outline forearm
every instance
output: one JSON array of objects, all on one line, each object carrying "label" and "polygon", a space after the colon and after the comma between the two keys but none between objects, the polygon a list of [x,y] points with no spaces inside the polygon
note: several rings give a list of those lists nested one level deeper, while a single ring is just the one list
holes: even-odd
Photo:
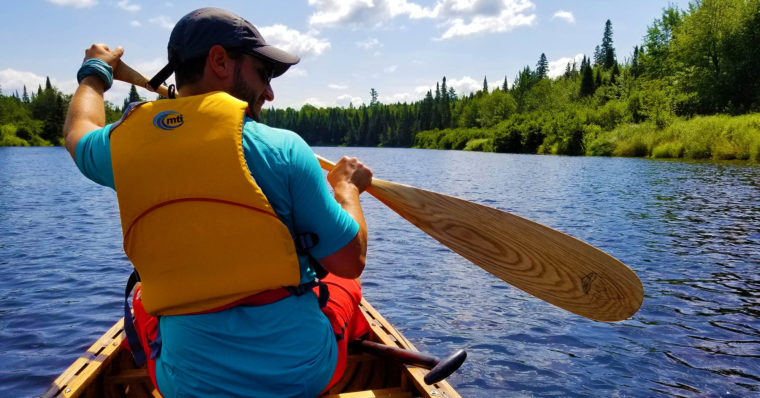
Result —
[{"label": "forearm", "polygon": [[90,131],[103,127],[105,124],[105,112],[103,95],[104,93],[104,84],[102,80],[96,76],[89,76],[83,79],[72,98],[67,114],[63,130],[64,138],[66,147],[73,158],[75,158],[77,144],[82,137]]},{"label": "forearm", "polygon": [[330,172],[327,177],[335,193],[334,198],[340,205],[359,225],[359,230],[354,238],[342,248],[333,254],[320,260],[325,269],[338,276],[346,278],[359,278],[365,266],[367,247],[367,228],[359,197],[362,192],[371,185],[372,171],[355,158],[343,157]]},{"label": "forearm", "polygon": [[367,247],[367,227],[360,201],[360,193],[358,188],[352,184],[347,183],[343,185],[334,187],[335,193],[334,198],[341,206],[356,221],[359,226],[359,230],[355,239],[355,244],[357,244],[361,264],[365,262]]}]

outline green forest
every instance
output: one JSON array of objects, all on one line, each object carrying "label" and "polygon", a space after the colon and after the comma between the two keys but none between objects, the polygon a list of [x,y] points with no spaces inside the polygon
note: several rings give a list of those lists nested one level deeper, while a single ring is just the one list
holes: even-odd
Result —
[{"label": "green forest", "polygon": [[[307,104],[300,109],[267,109],[261,114],[264,123],[298,132],[311,145],[380,146],[470,150],[514,153],[675,158],[760,161],[760,16],[760,0],[694,0],[685,11],[670,5],[649,25],[641,43],[629,55],[620,56],[615,49],[612,20],[600,27],[600,40],[593,53],[578,63],[569,63],[561,76],[549,78],[546,54],[541,53],[535,66],[526,66],[513,79],[490,83],[485,79],[479,92],[463,95],[448,87],[444,76],[420,101],[412,103],[381,104],[376,89],[370,88],[371,103],[359,106],[319,108]],[[59,145],[62,123],[70,96],[62,94],[48,83],[31,94],[26,92],[0,95],[0,145]],[[122,109],[107,103],[108,120],[116,120]],[[133,88],[125,103],[140,97]]]}]

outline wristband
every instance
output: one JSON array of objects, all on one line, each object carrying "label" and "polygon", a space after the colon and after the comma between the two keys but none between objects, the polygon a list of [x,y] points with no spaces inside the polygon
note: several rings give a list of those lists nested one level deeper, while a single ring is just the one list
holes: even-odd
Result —
[{"label": "wristband", "polygon": [[103,82],[105,86],[103,90],[107,90],[112,86],[113,80],[113,71],[112,67],[102,60],[97,58],[92,58],[85,61],[80,68],[77,74],[77,79],[79,84],[86,77],[92,75],[98,76]]}]

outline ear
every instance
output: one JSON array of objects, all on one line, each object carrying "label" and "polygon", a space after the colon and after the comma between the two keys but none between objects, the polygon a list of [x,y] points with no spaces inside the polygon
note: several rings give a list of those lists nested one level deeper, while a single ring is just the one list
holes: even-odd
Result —
[{"label": "ear", "polygon": [[224,80],[233,75],[234,68],[233,61],[228,55],[225,49],[219,45],[213,45],[209,51],[206,62],[206,66],[217,79]]}]

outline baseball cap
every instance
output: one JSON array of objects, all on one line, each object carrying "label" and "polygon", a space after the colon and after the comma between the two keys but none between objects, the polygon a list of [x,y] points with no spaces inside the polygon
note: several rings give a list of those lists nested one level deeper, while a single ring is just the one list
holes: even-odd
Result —
[{"label": "baseball cap", "polygon": [[219,45],[225,48],[238,48],[268,61],[272,68],[273,77],[278,77],[300,61],[299,57],[267,44],[263,37],[253,24],[241,17],[227,10],[212,7],[198,9],[189,13],[180,19],[172,30],[168,45],[168,64],[152,78],[148,84],[152,87],[158,87],[185,61],[206,55],[212,46]]}]

